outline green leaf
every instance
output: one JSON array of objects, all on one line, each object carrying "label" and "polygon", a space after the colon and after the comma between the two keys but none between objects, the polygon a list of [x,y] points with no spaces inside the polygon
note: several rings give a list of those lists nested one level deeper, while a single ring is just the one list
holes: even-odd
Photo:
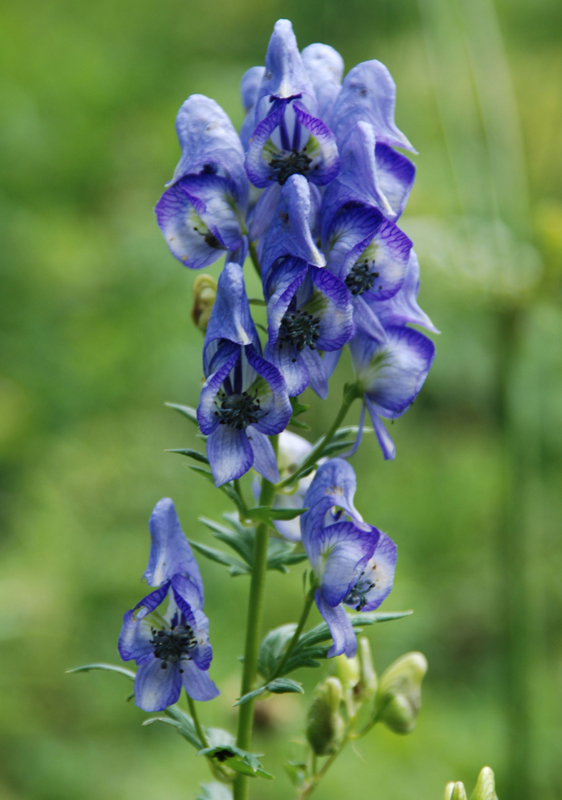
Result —
[{"label": "green leaf", "polygon": [[104,663],[94,663],[81,666],[66,671],[67,674],[70,674],[95,670],[109,671],[121,674],[127,677],[131,680],[135,681],[135,672],[119,665],[116,665]]},{"label": "green leaf", "polygon": [[197,795],[196,800],[232,800],[232,790],[226,784],[215,782],[209,783],[201,783],[200,785],[201,789],[199,794]]},{"label": "green leaf", "polygon": [[208,458],[203,454],[199,452],[189,448],[182,448],[178,449],[167,449],[165,452],[175,453],[190,457],[197,461],[207,464],[209,464]]},{"label": "green leaf", "polygon": [[298,416],[306,411],[310,408],[309,404],[301,404],[297,398],[290,398],[291,403],[292,407],[292,413],[294,417]]},{"label": "green leaf", "polygon": [[246,512],[246,508],[234,486],[232,482],[228,482],[219,487],[229,498],[233,502],[234,502],[240,513],[245,516]]},{"label": "green leaf", "polygon": [[283,765],[293,785],[298,788],[302,787],[308,775],[308,768],[306,764],[302,762],[288,761]]},{"label": "green leaf", "polygon": [[254,777],[260,777],[271,780],[273,776],[263,769],[259,761],[259,755],[245,751],[232,744],[218,744],[212,747],[205,748],[199,751],[198,755],[203,755],[210,758],[215,759],[220,763],[226,763],[230,768],[239,773]]},{"label": "green leaf", "polygon": [[186,712],[177,705],[174,705],[167,708],[165,713],[169,717],[177,723],[178,723],[178,732],[197,749],[201,748],[202,744],[197,733],[193,720]]},{"label": "green leaf", "polygon": [[284,678],[279,678],[271,681],[255,690],[244,695],[234,704],[236,706],[244,704],[253,699],[265,693],[281,694],[286,693],[304,693],[303,685],[296,681]]},{"label": "green leaf", "polygon": [[276,667],[296,629],[296,623],[289,623],[269,631],[261,643],[258,656],[258,671],[266,680],[275,673]]},{"label": "green leaf", "polygon": [[291,418],[288,424],[298,429],[309,431],[312,429],[310,425],[292,417]]},{"label": "green leaf", "polygon": [[212,473],[208,470],[202,467],[192,465],[188,465],[188,468],[197,473],[201,475],[214,484]]},{"label": "green leaf", "polygon": [[247,564],[232,556],[220,550],[208,546],[193,540],[188,540],[193,548],[209,559],[216,562],[229,567],[229,573],[234,576],[250,573],[250,569]]},{"label": "green leaf", "polygon": [[309,509],[303,508],[272,508],[268,506],[259,506],[248,510],[247,515],[250,519],[262,522],[270,522],[273,520],[292,520]]},{"label": "green leaf", "polygon": [[165,405],[176,410],[181,414],[186,417],[198,427],[198,423],[197,419],[196,410],[191,407],[167,402]]},{"label": "green leaf", "polygon": [[282,539],[272,538],[268,542],[268,553],[267,568],[271,570],[277,570],[284,573],[288,572],[287,566],[293,564],[299,563],[306,558],[306,553],[294,553],[295,544]]},{"label": "green leaf", "polygon": [[199,519],[207,528],[211,530],[214,536],[237,552],[240,557],[250,566],[253,564],[253,553],[255,532],[253,528],[244,528],[241,526],[234,530],[226,527],[215,521],[205,517],[199,517]]},{"label": "green leaf", "polygon": [[261,306],[266,307],[267,305],[266,301],[264,299],[258,298],[249,298],[248,302],[252,305]]}]

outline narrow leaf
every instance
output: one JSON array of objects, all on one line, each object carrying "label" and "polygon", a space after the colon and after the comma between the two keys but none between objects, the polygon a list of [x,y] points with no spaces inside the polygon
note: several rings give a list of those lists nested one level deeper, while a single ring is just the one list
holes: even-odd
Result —
[{"label": "narrow leaf", "polygon": [[304,693],[303,685],[298,682],[290,679],[282,678],[277,678],[267,684],[265,688],[269,692],[277,694],[288,693]]},{"label": "narrow leaf", "polygon": [[198,426],[196,410],[191,407],[167,402],[165,404],[166,406],[174,409]]},{"label": "narrow leaf", "polygon": [[202,463],[209,464],[208,458],[203,454],[199,452],[189,448],[181,448],[177,449],[167,449],[165,452],[175,453],[183,455],[191,458]]},{"label": "narrow leaf", "polygon": [[85,665],[65,671],[70,674],[95,670],[109,671],[121,674],[127,677],[131,680],[135,681],[135,672],[119,665],[115,665],[103,663],[94,663]]},{"label": "narrow leaf", "polygon": [[221,564],[235,569],[235,574],[246,574],[250,571],[248,565],[231,555],[222,551],[208,546],[193,540],[189,540],[191,546],[203,555],[211,560]]}]

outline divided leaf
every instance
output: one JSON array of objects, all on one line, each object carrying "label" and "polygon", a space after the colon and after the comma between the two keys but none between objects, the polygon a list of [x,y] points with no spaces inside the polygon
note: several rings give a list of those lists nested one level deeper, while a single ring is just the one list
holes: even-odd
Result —
[{"label": "divided leaf", "polygon": [[259,760],[259,755],[245,751],[229,743],[222,744],[218,743],[211,747],[205,748],[199,751],[198,755],[203,755],[210,758],[215,759],[220,763],[226,763],[230,768],[239,773],[253,777],[261,777],[270,780],[274,777],[262,767]]},{"label": "divided leaf", "polygon": [[168,402],[164,404],[167,406],[174,409],[184,416],[186,417],[198,427],[199,427],[197,419],[196,411],[194,408],[187,406]]},{"label": "divided leaf", "polygon": [[131,680],[135,681],[135,672],[119,665],[116,665],[104,663],[94,663],[81,666],[66,671],[67,674],[70,674],[95,670],[109,671],[121,674],[127,677]]},{"label": "divided leaf", "polygon": [[281,694],[286,693],[304,693],[304,689],[299,682],[285,678],[278,678],[271,681],[255,690],[244,695],[234,704],[236,706],[244,704],[253,699],[265,693]]}]

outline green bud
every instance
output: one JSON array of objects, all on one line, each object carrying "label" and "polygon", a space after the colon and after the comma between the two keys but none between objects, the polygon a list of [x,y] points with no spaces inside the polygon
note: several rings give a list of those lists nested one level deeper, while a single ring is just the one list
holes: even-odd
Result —
[{"label": "green bud", "polygon": [[490,767],[484,767],[480,773],[474,790],[471,796],[471,800],[497,800],[497,795],[495,789],[495,778],[494,773]]},{"label": "green bud", "polygon": [[360,677],[360,665],[357,657],[349,658],[344,654],[334,657],[337,675],[344,689],[353,688],[359,683]]},{"label": "green bud", "polygon": [[375,694],[377,689],[378,683],[377,675],[373,665],[369,640],[365,637],[360,637],[358,641],[358,657],[360,668],[360,679],[356,689],[357,696],[361,699],[370,700]]},{"label": "green bud", "polygon": [[217,283],[212,277],[206,274],[202,274],[195,277],[192,288],[193,298],[193,303],[191,315],[195,326],[204,332],[206,331],[210,315],[215,301],[217,289]]},{"label": "green bud", "polygon": [[382,675],[375,698],[375,716],[382,721],[393,731],[400,734],[410,733],[415,727],[416,721],[421,705],[421,684],[427,670],[427,661],[424,655],[418,652],[411,652],[401,657],[388,667]]},{"label": "green bud", "polygon": [[345,723],[339,711],[343,696],[343,689],[340,680],[334,677],[330,677],[317,686],[312,702],[307,715],[306,726],[306,736],[315,754],[321,756],[334,754],[343,739]]},{"label": "green bud", "polygon": [[447,784],[445,789],[444,800],[467,800],[466,791],[463,782],[451,782]]}]

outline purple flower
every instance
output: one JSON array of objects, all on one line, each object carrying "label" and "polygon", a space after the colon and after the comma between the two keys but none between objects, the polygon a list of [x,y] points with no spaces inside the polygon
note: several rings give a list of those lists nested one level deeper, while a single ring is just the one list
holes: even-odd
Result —
[{"label": "purple flower", "polygon": [[237,264],[231,263],[226,265],[218,281],[217,295],[205,337],[203,362],[206,380],[202,389],[197,414],[201,432],[207,436],[207,453],[216,487],[240,477],[252,467],[270,481],[277,482],[279,478],[275,455],[268,436],[280,433],[287,425],[292,412],[285,382],[278,369],[262,357],[260,343],[250,313],[248,301],[245,291],[242,268]]},{"label": "purple flower", "polygon": [[334,134],[317,115],[316,94],[304,66],[290,22],[282,19],[276,23],[267,51],[265,71],[255,101],[255,128],[249,141],[246,159],[246,167],[248,175],[253,184],[261,188],[266,188],[277,182],[283,185],[291,175],[298,174],[319,185],[325,185],[337,175],[339,168],[339,158]]},{"label": "purple flower", "polygon": [[380,417],[394,419],[402,415],[415,400],[427,376],[435,355],[435,347],[432,341],[414,329],[395,325],[384,328],[384,338],[376,339],[360,331],[349,344],[350,351],[358,382],[363,390],[364,402],[369,412],[375,432],[385,459],[392,460],[395,456],[395,446]]},{"label": "purple flower", "polygon": [[315,598],[319,611],[330,628],[333,644],[328,653],[329,657],[345,653],[348,658],[355,655],[357,645],[350,619],[343,606],[367,611],[376,609],[392,590],[396,560],[396,546],[388,536],[376,528],[364,522],[353,505],[356,480],[352,467],[342,459],[331,459],[321,465],[305,496],[304,503],[310,509],[301,516],[302,541],[318,584],[315,594]]},{"label": "purple flower", "polygon": [[298,396],[309,384],[320,397],[325,398],[328,393],[328,379],[319,351],[337,351],[352,337],[354,332],[353,315],[350,295],[345,285],[327,269],[312,266],[302,259],[288,257],[273,269],[268,280],[268,343],[266,349],[266,357],[278,367],[286,382],[289,396]]},{"label": "purple flower", "polygon": [[[286,429],[279,435],[278,458],[280,476],[282,480],[295,472],[299,464],[310,453],[312,446],[306,439]],[[314,477],[315,471],[309,475],[299,480],[296,486],[287,493],[276,493],[273,508],[291,509],[303,508],[304,497]],[[292,520],[283,521],[279,520],[274,522],[275,528],[284,538],[290,541],[300,541],[301,537],[299,517]],[[259,495],[259,486],[255,486],[256,501]]]},{"label": "purple flower", "polygon": [[244,155],[240,139],[228,117],[216,102],[202,95],[192,95],[185,101],[177,116],[176,129],[182,150],[182,154],[173,177],[155,208],[158,224],[173,255],[187,267],[197,269],[207,266],[229,251],[233,252],[242,246],[242,227],[247,211],[249,186],[244,167]]},{"label": "purple flower", "polygon": [[[183,532],[172,501],[166,498],[157,502],[149,523],[151,542],[149,562],[144,576],[150,585],[158,587],[125,614],[118,647],[121,658],[125,661],[134,660],[139,667],[135,679],[135,704],[146,711],[161,711],[178,701],[182,685],[191,698],[202,701],[212,699],[220,693],[207,673],[212,659],[212,649],[208,639],[209,623],[203,611],[203,590],[199,568]],[[163,614],[156,610],[167,600],[169,605]]]},{"label": "purple flower", "polygon": [[317,102],[317,113],[319,118],[328,125],[332,114],[335,103],[340,91],[344,65],[341,55],[331,46],[319,43],[308,45],[301,53],[302,60],[306,73],[312,84]]}]

